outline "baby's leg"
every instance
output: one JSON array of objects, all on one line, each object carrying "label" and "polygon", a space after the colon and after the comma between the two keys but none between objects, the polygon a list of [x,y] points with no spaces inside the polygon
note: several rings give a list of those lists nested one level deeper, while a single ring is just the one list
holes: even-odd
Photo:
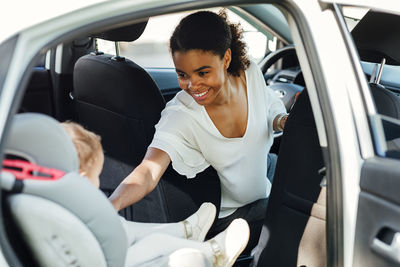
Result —
[{"label": "baby's leg", "polygon": [[121,220],[126,231],[131,244],[134,242],[138,241],[152,233],[163,233],[177,237],[195,240],[199,241],[203,241],[215,218],[216,213],[216,209],[214,205],[210,203],[203,203],[198,211],[183,221],[175,223],[143,223],[127,221],[121,217]]},{"label": "baby's leg", "polygon": [[[187,248],[183,248],[185,249],[180,249],[174,252],[168,256],[162,256],[148,262],[142,263],[141,262],[140,267],[158,267],[162,266],[175,267],[212,267],[213,265],[205,256],[201,251],[195,249]],[[131,267],[127,263],[127,267]]]},{"label": "baby's leg", "polygon": [[142,239],[147,236],[154,233],[162,233],[176,237],[185,238],[185,231],[183,222],[173,223],[144,223],[121,220],[127,233],[130,245]]},{"label": "baby's leg", "polygon": [[[176,251],[183,248],[189,248],[194,249],[201,252],[208,261],[213,262],[213,252],[211,246],[207,243],[194,241],[176,237],[169,235],[158,233],[156,234],[152,234],[144,238],[137,242],[128,249],[127,255],[126,266],[137,266],[158,260],[161,258],[167,257],[172,254]],[[172,257],[174,258],[176,262],[176,255]]]},{"label": "baby's leg", "polygon": [[213,265],[207,257],[200,251],[195,249],[189,248],[184,248],[176,251],[169,255],[168,260],[168,266],[173,267],[188,267],[186,266],[195,267],[212,267]]},{"label": "baby's leg", "polygon": [[[196,266],[193,264],[209,264],[214,263],[219,266],[232,266],[236,259],[246,246],[249,236],[249,228],[247,222],[241,219],[236,219],[231,223],[227,229],[216,236],[212,239],[206,242],[199,242],[180,238],[160,233],[150,235],[142,239],[129,248],[127,254],[126,266],[130,266],[147,265],[156,261],[166,261],[177,264],[174,266]],[[193,263],[191,263],[191,254],[193,257]]]}]

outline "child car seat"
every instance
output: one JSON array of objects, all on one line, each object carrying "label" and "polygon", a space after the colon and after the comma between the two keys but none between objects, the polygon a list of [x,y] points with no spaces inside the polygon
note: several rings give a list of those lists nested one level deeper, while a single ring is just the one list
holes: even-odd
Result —
[{"label": "child car seat", "polygon": [[[31,113],[17,114],[12,124],[6,144],[5,153],[10,157],[6,162],[10,168],[4,167],[0,174],[2,190],[6,193],[5,199],[6,205],[11,215],[9,219],[15,226],[14,230],[20,233],[26,245],[38,266],[124,266],[127,248],[127,238],[117,213],[103,193],[92,185],[89,180],[79,175],[78,170],[79,164],[76,150],[68,135],[57,121],[45,115]],[[15,160],[15,157],[21,158],[25,161]],[[13,164],[21,166],[18,168],[12,166]]]}]

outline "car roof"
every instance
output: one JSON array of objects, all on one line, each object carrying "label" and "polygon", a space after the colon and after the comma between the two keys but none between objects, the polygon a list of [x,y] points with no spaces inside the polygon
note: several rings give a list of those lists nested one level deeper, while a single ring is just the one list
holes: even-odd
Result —
[{"label": "car roof", "polygon": [[[129,0],[78,0],[63,1],[59,0],[41,0],[33,1],[15,0],[13,1],[8,1],[5,10],[0,18],[0,25],[3,25],[0,32],[0,43],[23,30],[43,22],[49,21],[67,13],[73,13],[85,8],[90,7],[107,2],[111,2],[116,5],[128,5],[129,2],[136,6],[143,4],[150,5],[159,3],[160,5],[186,3],[194,2],[196,1],[184,0],[137,0],[133,1]],[[275,22],[270,26],[272,30],[279,34],[287,43],[292,43],[287,23],[283,16],[274,10],[276,8],[269,5],[263,5],[265,10],[250,7],[247,11],[254,16],[259,18],[273,16]],[[356,4],[360,4],[360,0],[321,0],[325,2],[338,2],[348,4],[352,3]],[[390,0],[382,0],[382,3],[390,2]],[[370,2],[374,3],[376,2],[371,0]],[[267,22],[261,19],[263,23]],[[267,12],[268,16],[264,13]]]},{"label": "car roof", "polygon": [[6,39],[19,32],[34,25],[50,20],[64,14],[78,10],[98,3],[107,1],[109,0],[71,0],[67,1],[53,0],[39,0],[33,1],[16,0],[12,1],[7,1],[7,3],[0,18],[0,25],[2,25],[0,33],[0,43]]}]

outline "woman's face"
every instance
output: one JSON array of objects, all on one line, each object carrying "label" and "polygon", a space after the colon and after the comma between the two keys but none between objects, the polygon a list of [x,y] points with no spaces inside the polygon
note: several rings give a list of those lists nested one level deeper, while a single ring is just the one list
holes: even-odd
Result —
[{"label": "woman's face", "polygon": [[200,105],[206,106],[217,102],[222,97],[220,93],[222,88],[225,86],[228,78],[227,71],[231,58],[231,53],[230,49],[227,50],[223,58],[210,52],[206,52],[201,50],[194,49],[186,52],[174,52],[172,56],[176,70],[180,87],[190,95],[191,95],[196,102]]}]

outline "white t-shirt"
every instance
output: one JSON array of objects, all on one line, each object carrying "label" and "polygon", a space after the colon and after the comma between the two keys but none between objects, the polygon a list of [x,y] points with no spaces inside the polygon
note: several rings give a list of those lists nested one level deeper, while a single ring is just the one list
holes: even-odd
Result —
[{"label": "white t-shirt", "polygon": [[266,86],[265,81],[260,69],[255,63],[251,62],[249,68],[245,71],[247,87],[248,107],[248,121],[246,131],[243,137],[237,138],[226,138],[221,134],[212,121],[204,107],[196,103],[194,99],[184,91],[179,92],[172,100],[167,103],[166,108],[162,111],[161,118],[156,127],[156,132],[150,146],[165,151],[171,158],[173,167],[177,172],[190,178],[195,177],[197,173],[201,172],[211,165],[218,173],[221,184],[221,210],[218,218],[225,217],[233,213],[236,209],[259,199],[269,197],[271,185],[266,176],[267,172],[267,156],[273,141],[273,121],[276,115],[287,112],[282,102],[274,92]]}]

